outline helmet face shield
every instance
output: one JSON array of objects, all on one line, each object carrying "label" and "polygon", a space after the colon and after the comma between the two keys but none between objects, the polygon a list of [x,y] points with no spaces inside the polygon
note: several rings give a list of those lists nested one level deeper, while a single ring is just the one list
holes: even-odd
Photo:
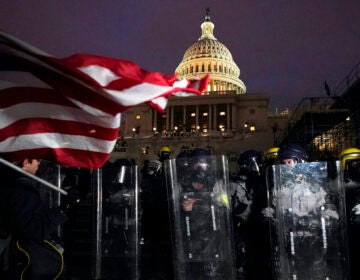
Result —
[{"label": "helmet face shield", "polygon": [[133,164],[127,159],[119,159],[113,162],[107,162],[102,168],[103,184],[107,186],[107,188],[111,189],[115,191],[121,188],[127,187],[133,184],[133,174],[134,176]]},{"label": "helmet face shield", "polygon": [[195,159],[195,161],[193,165],[193,170],[196,171],[203,172],[207,172],[210,168],[210,164],[208,160],[204,158],[197,158],[199,159]]},{"label": "helmet face shield", "polygon": [[207,150],[199,148],[197,148],[192,151],[190,155],[191,165],[191,170],[194,174],[194,176],[201,180],[207,176],[211,173],[211,158],[210,154]]},{"label": "helmet face shield", "polygon": [[343,151],[342,151],[340,155],[341,163],[341,167],[344,169],[346,169],[346,163],[350,160],[360,160],[360,149],[356,148],[348,148]]},{"label": "helmet face shield", "polygon": [[177,164],[182,168],[188,168],[190,166],[190,162],[189,159],[184,157],[185,158],[178,158],[177,160]]},{"label": "helmet face shield", "polygon": [[360,159],[350,159],[352,160],[347,160],[345,164],[345,169],[346,179],[357,182],[360,182]]},{"label": "helmet face shield", "polygon": [[290,145],[280,148],[280,149],[278,153],[278,162],[281,164],[285,164],[289,166],[293,166],[297,164],[298,163],[302,163],[307,161],[307,154],[304,149],[300,146],[296,144],[288,144]]},{"label": "helmet face shield", "polygon": [[131,168],[127,166],[121,166],[119,170],[118,176],[117,176],[119,185],[120,184],[131,184],[132,182],[132,177]]},{"label": "helmet face shield", "polygon": [[170,157],[170,152],[164,151],[162,153],[161,151],[160,158],[160,159],[164,161],[165,160],[169,159]]},{"label": "helmet face shield", "polygon": [[154,161],[149,162],[147,168],[147,174],[150,175],[155,175],[160,173],[162,167],[162,163],[158,160],[154,160]]},{"label": "helmet face shield", "polygon": [[243,173],[256,175],[260,175],[262,167],[262,159],[261,155],[258,151],[254,150],[247,150],[241,154],[238,160],[239,167],[240,169],[240,173]]},{"label": "helmet face shield", "polygon": [[251,162],[250,161],[249,167],[249,171],[251,171],[253,173],[258,173],[256,174],[260,173],[260,168],[257,162],[255,160]]}]

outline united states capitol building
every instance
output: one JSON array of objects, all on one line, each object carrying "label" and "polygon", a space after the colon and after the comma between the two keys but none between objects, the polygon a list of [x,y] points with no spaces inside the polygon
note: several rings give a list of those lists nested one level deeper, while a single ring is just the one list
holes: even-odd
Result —
[{"label": "united states capitol building", "polygon": [[269,114],[269,97],[263,93],[247,93],[246,84],[240,78],[240,69],[234,60],[229,49],[215,37],[214,32],[215,25],[211,20],[208,10],[201,25],[201,36],[186,50],[182,59],[175,70],[179,78],[186,78],[190,80],[204,77],[207,73],[211,76],[206,91],[201,95],[186,97],[170,97],[166,110],[163,114],[156,111],[145,104],[133,108],[122,114],[121,131],[118,142],[112,155],[115,158],[124,157],[134,159],[140,167],[144,160],[156,159],[161,146],[168,145],[173,153],[171,157],[175,157],[180,151],[197,147],[207,148],[214,154],[223,154],[227,155],[231,164],[235,164],[240,153],[248,149],[255,149],[263,152],[274,146],[277,133],[283,130],[287,124],[288,118],[286,113]]}]

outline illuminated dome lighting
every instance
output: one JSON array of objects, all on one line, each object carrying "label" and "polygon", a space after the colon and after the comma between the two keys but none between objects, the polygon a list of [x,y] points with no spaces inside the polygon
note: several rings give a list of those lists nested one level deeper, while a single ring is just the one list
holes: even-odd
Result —
[{"label": "illuminated dome lighting", "polygon": [[240,94],[244,94],[246,91],[246,85],[239,79],[240,73],[240,69],[233,60],[232,55],[226,46],[215,38],[213,34],[214,25],[210,20],[209,9],[207,9],[205,19],[201,25],[202,33],[201,37],[187,49],[180,64],[178,66],[175,71],[179,78],[193,79],[202,77],[210,73],[210,81],[206,92],[215,92],[224,93],[231,91]]}]

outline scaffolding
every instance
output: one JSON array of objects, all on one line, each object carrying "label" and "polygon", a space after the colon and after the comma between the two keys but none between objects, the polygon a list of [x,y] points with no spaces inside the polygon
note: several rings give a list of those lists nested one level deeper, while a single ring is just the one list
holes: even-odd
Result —
[{"label": "scaffolding", "polygon": [[275,140],[279,146],[289,143],[296,143],[304,147],[308,152],[311,160],[327,160],[337,158],[342,150],[349,147],[359,147],[360,140],[360,64],[359,62],[333,91],[327,90],[327,97],[311,97],[303,98],[290,116],[287,128],[282,135]]}]

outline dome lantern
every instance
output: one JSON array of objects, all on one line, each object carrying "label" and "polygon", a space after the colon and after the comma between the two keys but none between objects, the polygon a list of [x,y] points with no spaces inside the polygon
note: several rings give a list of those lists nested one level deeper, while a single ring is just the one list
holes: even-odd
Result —
[{"label": "dome lantern", "polygon": [[198,39],[201,40],[207,38],[211,39],[216,40],[216,39],[213,34],[214,26],[214,25],[210,20],[210,9],[208,8],[207,7],[206,12],[205,21],[201,24],[202,34],[202,36]]}]

